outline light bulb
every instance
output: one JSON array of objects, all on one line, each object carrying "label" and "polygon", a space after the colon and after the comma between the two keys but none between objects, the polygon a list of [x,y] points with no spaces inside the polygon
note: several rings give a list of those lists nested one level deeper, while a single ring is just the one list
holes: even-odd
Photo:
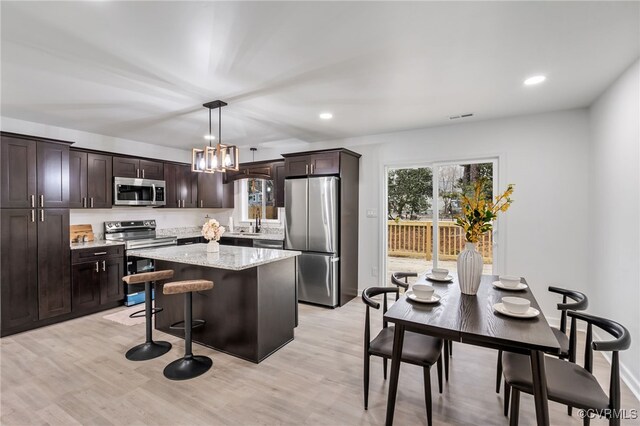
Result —
[{"label": "light bulb", "polygon": [[230,166],[232,164],[230,155],[228,154],[226,154],[225,159],[225,166]]},{"label": "light bulb", "polygon": [[202,157],[199,162],[199,167],[198,165],[199,170],[204,170],[205,168],[205,161],[204,157]]},{"label": "light bulb", "polygon": [[217,156],[214,155],[213,158],[213,168],[217,168],[218,167],[217,160]]}]

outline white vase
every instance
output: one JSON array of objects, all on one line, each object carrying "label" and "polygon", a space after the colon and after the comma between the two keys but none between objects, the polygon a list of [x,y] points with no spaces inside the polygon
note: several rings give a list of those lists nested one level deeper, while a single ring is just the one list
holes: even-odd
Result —
[{"label": "white vase", "polygon": [[476,249],[476,244],[474,243],[466,242],[465,249],[459,253],[457,260],[457,266],[458,280],[461,291],[463,294],[472,295],[476,295],[479,288],[483,267],[483,259],[481,254]]},{"label": "white vase", "polygon": [[206,250],[209,253],[215,253],[219,252],[219,243],[213,240],[210,240],[207,245]]}]

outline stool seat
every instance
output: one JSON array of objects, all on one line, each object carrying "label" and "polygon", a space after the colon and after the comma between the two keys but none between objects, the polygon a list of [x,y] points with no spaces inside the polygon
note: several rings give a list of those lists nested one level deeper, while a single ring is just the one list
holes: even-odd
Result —
[{"label": "stool seat", "polygon": [[214,287],[214,283],[212,281],[202,280],[187,280],[183,281],[180,281],[165,283],[163,287],[163,294],[176,294],[208,290],[212,289]]},{"label": "stool seat", "polygon": [[130,285],[163,280],[173,278],[174,272],[173,270],[160,270],[162,271],[157,271],[141,273],[130,275],[125,276],[121,279],[127,284]]}]

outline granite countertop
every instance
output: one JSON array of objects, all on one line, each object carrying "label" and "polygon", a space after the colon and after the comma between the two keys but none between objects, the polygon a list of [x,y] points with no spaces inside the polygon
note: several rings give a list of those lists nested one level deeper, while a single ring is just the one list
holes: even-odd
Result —
[{"label": "granite countertop", "polygon": [[[265,229],[265,231],[255,234],[246,235],[248,233],[240,232],[225,232],[222,237],[235,238],[259,239],[266,240],[273,240],[284,241],[284,232],[274,232],[274,231]],[[197,227],[188,227],[184,228],[173,228],[157,229],[157,236],[175,236],[179,239],[187,238],[202,237],[201,228]]]},{"label": "granite countertop", "polygon": [[124,242],[120,241],[104,240],[95,240],[90,242],[72,243],[70,245],[71,250],[97,248],[107,246],[120,245],[124,245]]},{"label": "granite countertop", "polygon": [[221,237],[238,238],[255,239],[284,241],[284,233],[264,233],[260,232],[260,233],[251,234],[240,232],[225,232]]},{"label": "granite countertop", "polygon": [[298,251],[267,249],[220,245],[218,253],[207,253],[205,244],[194,244],[183,246],[175,246],[134,250],[128,250],[128,255],[143,257],[158,260],[196,265],[221,269],[238,271],[298,256],[302,253]]}]

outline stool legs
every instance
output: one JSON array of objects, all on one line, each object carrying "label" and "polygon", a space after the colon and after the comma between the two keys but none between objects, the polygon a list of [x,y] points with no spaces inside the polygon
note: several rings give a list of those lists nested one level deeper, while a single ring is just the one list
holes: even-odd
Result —
[{"label": "stool legs", "polygon": [[153,342],[152,337],[152,317],[153,313],[152,308],[152,301],[151,282],[145,282],[145,308],[146,330],[146,339],[145,343],[136,346],[128,350],[126,354],[126,358],[133,361],[138,361],[149,360],[165,354],[171,349],[171,343],[164,341]]},{"label": "stool legs", "polygon": [[205,356],[194,356],[192,353],[192,292],[186,292],[184,300],[185,353],[184,357],[174,361],[165,367],[164,372],[165,377],[172,380],[184,380],[196,377],[204,373],[210,369],[212,365],[212,360]]}]

